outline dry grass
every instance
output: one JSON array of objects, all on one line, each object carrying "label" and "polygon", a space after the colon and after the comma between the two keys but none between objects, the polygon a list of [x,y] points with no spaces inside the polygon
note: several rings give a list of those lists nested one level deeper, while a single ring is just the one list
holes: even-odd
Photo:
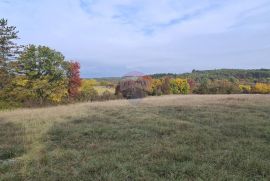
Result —
[{"label": "dry grass", "polygon": [[97,94],[101,95],[106,91],[108,91],[113,94],[115,93],[115,88],[111,87],[113,88],[109,88],[105,86],[94,86],[94,89],[99,93]]},{"label": "dry grass", "polygon": [[[136,101],[122,100],[78,104],[45,108],[29,109],[20,109],[12,111],[0,112],[0,180],[57,180],[67,178],[66,180],[89,180],[111,180],[126,179],[155,180],[183,179],[192,180],[201,178],[217,180],[228,179],[269,179],[270,158],[268,153],[270,146],[269,142],[270,126],[269,113],[270,95],[189,95],[185,96],[173,96],[151,97]],[[237,156],[243,160],[234,160]],[[241,170],[235,170],[239,166]]]}]

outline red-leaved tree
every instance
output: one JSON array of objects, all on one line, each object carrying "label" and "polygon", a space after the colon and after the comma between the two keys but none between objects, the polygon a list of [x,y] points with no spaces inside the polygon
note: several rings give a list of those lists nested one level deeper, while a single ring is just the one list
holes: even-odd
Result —
[{"label": "red-leaved tree", "polygon": [[71,62],[69,66],[69,80],[68,89],[69,97],[72,99],[76,99],[79,95],[79,89],[81,85],[80,70],[80,64],[77,62]]}]

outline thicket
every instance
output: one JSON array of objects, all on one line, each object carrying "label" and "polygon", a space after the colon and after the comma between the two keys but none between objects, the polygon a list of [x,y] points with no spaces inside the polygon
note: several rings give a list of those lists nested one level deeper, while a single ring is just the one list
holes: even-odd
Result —
[{"label": "thicket", "polygon": [[150,95],[159,95],[178,94],[188,94],[190,91],[190,86],[187,79],[179,79],[181,78],[174,79],[169,77],[165,77],[160,79],[153,79],[149,76],[144,76],[140,77],[134,77],[122,80],[119,82],[116,88],[116,95],[120,95],[124,97],[129,99],[136,98],[141,98]]}]

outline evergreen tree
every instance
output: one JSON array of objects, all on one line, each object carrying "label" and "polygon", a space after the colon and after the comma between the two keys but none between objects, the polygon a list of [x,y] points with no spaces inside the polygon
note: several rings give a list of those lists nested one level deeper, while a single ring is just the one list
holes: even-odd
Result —
[{"label": "evergreen tree", "polygon": [[19,54],[21,46],[18,46],[14,41],[20,38],[18,36],[18,31],[16,31],[16,27],[14,26],[8,26],[8,21],[5,19],[0,19],[0,89],[4,88],[8,83],[10,78],[11,72],[11,67],[10,60],[16,59]]}]

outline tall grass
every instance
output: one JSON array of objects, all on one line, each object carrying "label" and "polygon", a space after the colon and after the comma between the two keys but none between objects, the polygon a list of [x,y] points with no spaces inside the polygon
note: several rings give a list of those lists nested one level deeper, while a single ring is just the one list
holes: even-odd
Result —
[{"label": "tall grass", "polygon": [[151,97],[141,100],[136,104],[131,104],[126,100],[118,100],[105,102],[85,103],[47,108],[21,109],[0,113],[0,180],[270,180],[270,108],[270,95],[188,95],[186,96],[175,96]]}]

